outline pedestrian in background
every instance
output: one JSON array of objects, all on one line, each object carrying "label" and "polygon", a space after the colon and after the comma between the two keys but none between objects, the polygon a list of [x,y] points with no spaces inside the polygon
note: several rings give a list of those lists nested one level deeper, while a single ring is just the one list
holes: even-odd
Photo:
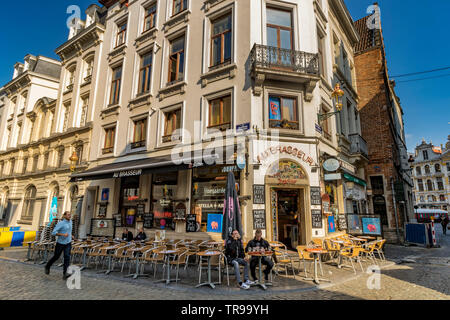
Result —
[{"label": "pedestrian in background", "polygon": [[441,224],[443,228],[443,234],[446,235],[447,231],[447,226],[449,223],[449,219],[447,215],[446,215],[441,218]]},{"label": "pedestrian in background", "polygon": [[72,228],[71,213],[67,210],[63,215],[62,220],[57,224],[52,233],[53,236],[57,236],[57,242],[55,248],[54,255],[49,262],[45,265],[45,274],[49,275],[51,266],[59,259],[62,253],[64,253],[63,280],[65,280],[70,276],[66,274],[70,263],[71,243],[73,238],[72,233]]}]

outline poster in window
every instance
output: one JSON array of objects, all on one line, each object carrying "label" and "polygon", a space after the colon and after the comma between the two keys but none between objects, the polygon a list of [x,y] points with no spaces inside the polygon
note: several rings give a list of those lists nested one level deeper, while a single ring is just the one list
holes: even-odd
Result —
[{"label": "poster in window", "polygon": [[348,226],[347,224],[348,230],[349,232],[354,233],[362,233],[362,227],[360,217],[357,215],[348,214],[347,216],[348,222]]},{"label": "poster in window", "polygon": [[109,195],[110,189],[108,188],[104,188],[103,190],[102,188],[101,201],[105,202],[108,201],[109,201]]},{"label": "poster in window", "polygon": [[329,216],[328,217],[328,233],[332,233],[336,232],[336,230],[335,219],[333,215]]},{"label": "poster in window", "polygon": [[377,235],[381,236],[381,226],[380,219],[378,218],[364,218],[360,219],[362,220],[363,233],[366,234],[373,235]]},{"label": "poster in window", "polygon": [[269,99],[269,119],[272,120],[281,120],[281,113],[280,104],[280,100],[279,98],[271,97]]},{"label": "poster in window", "polygon": [[207,232],[220,233],[222,233],[222,227],[223,215],[221,214],[209,214],[208,217],[207,228]]}]

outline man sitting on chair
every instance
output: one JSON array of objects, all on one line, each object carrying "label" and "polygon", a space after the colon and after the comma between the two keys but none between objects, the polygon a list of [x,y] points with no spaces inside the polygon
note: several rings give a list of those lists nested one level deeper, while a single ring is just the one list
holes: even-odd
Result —
[{"label": "man sitting on chair", "polygon": [[[258,228],[255,233],[255,238],[248,243],[246,249],[245,247],[245,252],[248,252],[250,248],[262,248],[266,251],[270,251],[270,246],[268,242],[262,238],[262,231]],[[266,282],[270,273],[270,272],[274,265],[272,261],[267,257],[261,257],[261,263],[267,266],[264,271],[265,277]],[[256,267],[259,263],[258,257],[252,257],[250,261],[250,267],[252,278],[256,281],[258,281],[256,274]]]},{"label": "man sitting on chair", "polygon": [[[233,230],[231,237],[225,241],[225,254],[227,258],[227,262],[235,268],[235,273],[237,281],[241,289],[248,290],[254,283],[248,279],[248,264],[245,254],[242,241],[239,233],[237,230]],[[240,265],[244,266],[244,283],[241,279],[240,269]]]}]

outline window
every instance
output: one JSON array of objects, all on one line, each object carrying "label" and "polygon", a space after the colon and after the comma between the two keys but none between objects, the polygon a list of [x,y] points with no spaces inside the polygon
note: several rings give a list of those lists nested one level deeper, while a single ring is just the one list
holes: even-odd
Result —
[{"label": "window", "polygon": [[439,191],[443,191],[444,190],[444,186],[442,177],[438,177],[437,179],[437,183],[438,189]]},{"label": "window", "polygon": [[450,163],[446,163],[447,171],[448,172],[450,173]]},{"label": "window", "polygon": [[[68,124],[70,108],[70,104],[64,107],[63,123],[63,127],[62,131],[65,132],[68,128]],[[43,117],[41,120],[40,127],[40,131],[42,131],[43,123]],[[41,133],[43,132],[40,132],[40,136],[42,136]]]},{"label": "window", "polygon": [[321,32],[319,30],[318,33],[318,44],[319,64],[319,70],[320,74],[322,77],[326,77],[325,69],[326,67],[326,59],[324,54],[325,42],[325,38]]},{"label": "window", "polygon": [[172,15],[175,15],[187,9],[187,0],[173,0],[173,4]]},{"label": "window", "polygon": [[36,198],[37,189],[33,186],[31,186],[27,188],[25,193],[23,209],[21,219],[29,221],[33,219],[33,214]]},{"label": "window", "polygon": [[381,176],[372,176],[374,177],[370,177],[371,184],[374,196],[375,195],[379,195],[384,194],[384,184],[383,177]]},{"label": "window", "polygon": [[80,126],[82,127],[86,125],[87,119],[88,107],[89,101],[89,97],[84,97],[86,98],[82,98],[82,106],[81,111]]},{"label": "window", "polygon": [[268,46],[291,50],[293,49],[293,40],[292,16],[290,11],[283,10],[272,8],[267,8],[267,42]]},{"label": "window", "polygon": [[48,168],[49,152],[46,152],[44,155],[43,170],[46,170]]},{"label": "window", "polygon": [[441,195],[439,196],[440,200],[439,198],[440,202],[445,202],[446,201],[445,196],[446,195]]},{"label": "window", "polygon": [[440,173],[441,172],[441,168],[439,164],[435,164],[435,171],[436,173]]},{"label": "window", "polygon": [[214,127],[219,129],[224,130],[231,128],[231,96],[232,95],[213,100],[209,102],[209,123],[208,128],[212,128]]},{"label": "window", "polygon": [[35,155],[33,158],[33,165],[32,172],[37,172],[39,157],[39,155]]},{"label": "window", "polygon": [[68,69],[67,70],[67,77],[66,81],[67,85],[66,86],[66,90],[69,91],[73,89],[75,78],[75,74],[76,66],[77,65],[73,66]]},{"label": "window", "polygon": [[420,176],[422,174],[421,169],[421,167],[416,167],[416,175]]},{"label": "window", "polygon": [[424,190],[424,186],[423,181],[422,179],[418,179],[418,187],[420,192],[423,192]]},{"label": "window", "polygon": [[65,152],[64,148],[60,148],[58,151],[58,153],[57,166],[55,167],[60,168],[63,166],[64,162],[64,150]]},{"label": "window", "polygon": [[164,113],[165,122],[164,127],[163,142],[170,142],[176,140],[180,140],[180,137],[172,136],[177,129],[181,129],[181,109],[171,111],[167,112]]},{"label": "window", "polygon": [[136,148],[145,147],[146,138],[147,118],[143,119],[142,119],[135,121],[134,122],[134,127],[133,142],[131,146],[132,149]]},{"label": "window", "polygon": [[116,37],[116,47],[118,47],[125,43],[126,40],[127,24],[126,22],[118,26],[118,29]]},{"label": "window", "polygon": [[424,196],[420,196],[420,202],[423,203],[425,202],[425,197]]},{"label": "window", "polygon": [[141,65],[139,79],[139,93],[145,93],[150,91],[151,80],[152,62],[153,54],[151,53],[147,53],[141,57]]},{"label": "window", "polygon": [[184,51],[185,41],[184,36],[171,41],[170,46],[169,69],[169,77],[168,82],[170,83],[184,79]]},{"label": "window", "polygon": [[13,157],[10,161],[10,175],[13,175],[15,171],[14,172],[15,168],[15,160]]},{"label": "window", "polygon": [[94,59],[93,57],[86,61],[85,77],[84,80],[85,82],[89,82],[91,79],[93,72]]},{"label": "window", "polygon": [[[323,134],[324,136],[327,140],[331,140],[330,125],[330,121],[329,119],[325,119],[321,122],[321,126],[323,130]],[[321,108],[321,113],[324,114],[328,113],[329,112],[323,105]]]},{"label": "window", "polygon": [[425,151],[423,151],[423,156],[424,160],[428,160],[428,153],[425,149]]},{"label": "window", "polygon": [[154,215],[154,227],[159,228],[163,227],[168,228],[175,229],[175,223],[172,221],[175,217],[177,203],[176,199],[178,190],[178,172],[172,173],[154,174],[152,178],[152,207],[151,209]]},{"label": "window", "polygon": [[149,7],[145,9],[144,25],[144,29],[143,32],[147,31],[155,27],[156,19],[156,13],[157,9],[156,8],[157,4],[155,3]]},{"label": "window", "polygon": [[105,128],[105,141],[103,150],[103,154],[113,153],[115,140],[115,127]]},{"label": "window", "polygon": [[75,148],[75,152],[77,156],[78,159],[76,163],[77,166],[81,165],[81,164],[83,160],[83,144],[78,144]]},{"label": "window", "polygon": [[139,203],[140,199],[140,177],[139,176],[135,177],[129,177],[121,179],[120,193],[119,206],[119,211],[122,218],[122,222],[124,227],[134,227],[136,220],[136,215],[137,207]]},{"label": "window", "polygon": [[427,185],[428,191],[433,191],[433,184],[431,180],[427,180]]},{"label": "window", "polygon": [[231,62],[232,32],[232,21],[231,14],[226,15],[226,16],[219,18],[212,22],[211,50],[211,66],[215,66]]},{"label": "window", "polygon": [[110,105],[114,105],[119,103],[120,93],[121,82],[122,70],[122,65],[118,67],[113,69],[113,73],[112,80],[111,88]]},{"label": "window", "polygon": [[27,170],[28,158],[24,158],[23,162],[22,173],[23,174],[25,174]]},{"label": "window", "polygon": [[277,96],[269,96],[269,128],[278,128],[298,130],[299,128],[299,122],[297,108],[297,100],[294,98],[285,97]]},{"label": "window", "polygon": [[425,167],[425,172],[426,174],[430,174],[431,173],[430,168],[429,164],[428,166],[427,164]]}]

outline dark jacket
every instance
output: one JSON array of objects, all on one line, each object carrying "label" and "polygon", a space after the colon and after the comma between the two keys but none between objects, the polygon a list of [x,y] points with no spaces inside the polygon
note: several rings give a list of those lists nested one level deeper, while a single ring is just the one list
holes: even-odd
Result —
[{"label": "dark jacket", "polygon": [[140,233],[136,236],[134,240],[141,241],[146,239],[146,234],[143,232]]},{"label": "dark jacket", "polygon": [[129,242],[133,240],[133,235],[130,230],[129,232],[128,230],[128,234],[124,233],[122,235],[122,240],[128,241]]},{"label": "dark jacket", "polygon": [[441,224],[444,226],[447,226],[449,223],[449,218],[446,216],[445,218],[441,220]]},{"label": "dark jacket", "polygon": [[245,254],[242,241],[241,239],[237,240],[234,240],[234,239],[230,237],[226,242],[225,249],[225,255],[227,259],[227,262],[230,263],[234,260],[238,258],[244,259],[245,258]]},{"label": "dark jacket", "polygon": [[245,249],[245,252],[248,252],[249,248],[254,248],[259,246],[259,247],[263,248],[267,251],[270,251],[270,245],[266,240],[262,238],[258,241],[255,237],[253,240],[249,241]]}]

